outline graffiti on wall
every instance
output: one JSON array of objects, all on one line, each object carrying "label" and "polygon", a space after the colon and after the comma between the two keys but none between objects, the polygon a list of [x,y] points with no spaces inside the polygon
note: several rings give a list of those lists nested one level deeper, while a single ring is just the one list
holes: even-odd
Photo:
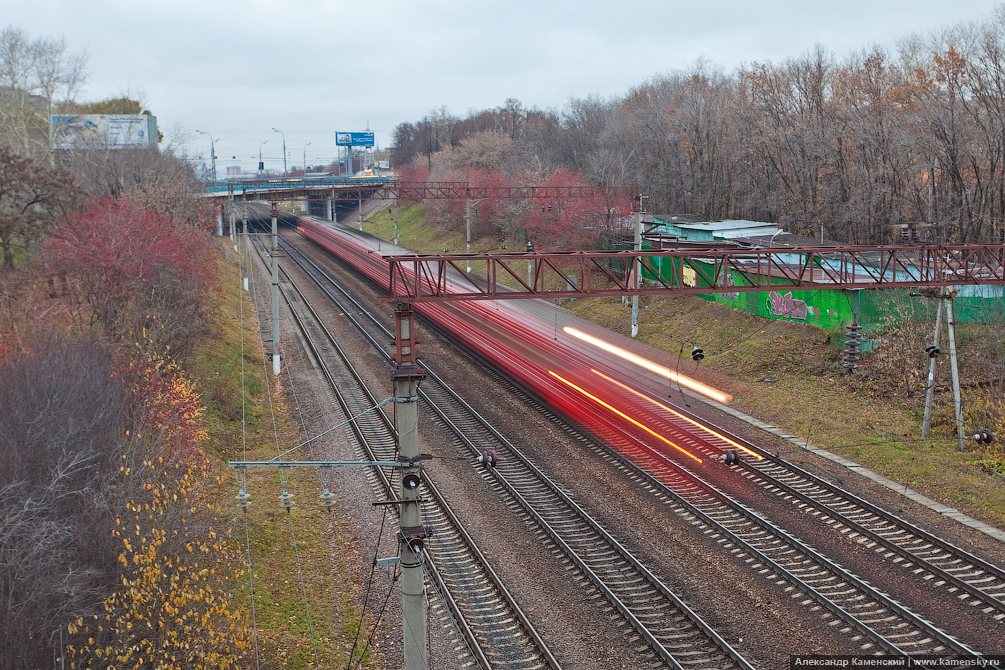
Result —
[{"label": "graffiti on wall", "polygon": [[695,269],[691,267],[686,266],[682,268],[682,275],[683,283],[687,286],[693,287],[697,285],[697,275]]},{"label": "graffiti on wall", "polygon": [[[732,275],[725,273],[720,275],[718,286],[733,287],[736,287],[736,282]],[[739,293],[734,291],[732,292],[726,292],[720,293],[721,297],[727,300],[735,300],[739,298]]]},{"label": "graffiti on wall", "polygon": [[772,290],[768,295],[769,307],[772,313],[777,316],[797,319],[806,320],[808,313],[808,307],[806,302],[802,300],[793,299],[791,291],[784,295]]}]

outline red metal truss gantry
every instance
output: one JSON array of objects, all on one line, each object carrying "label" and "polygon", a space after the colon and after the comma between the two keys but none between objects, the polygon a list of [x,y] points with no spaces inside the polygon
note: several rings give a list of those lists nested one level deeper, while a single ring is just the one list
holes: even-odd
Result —
[{"label": "red metal truss gantry", "polygon": [[[970,244],[962,245],[821,247],[736,249],[687,247],[668,250],[510,254],[401,255],[388,257],[390,276],[389,300],[397,302],[418,302],[490,299],[553,298],[761,291],[777,289],[846,289],[1005,284],[1005,244]],[[645,281],[637,288],[633,285],[630,269],[637,258]],[[470,261],[472,273],[464,271]]]}]

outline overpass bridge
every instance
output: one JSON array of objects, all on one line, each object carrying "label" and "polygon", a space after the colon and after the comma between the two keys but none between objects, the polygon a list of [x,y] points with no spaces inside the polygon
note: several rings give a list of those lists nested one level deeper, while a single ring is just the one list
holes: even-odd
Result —
[{"label": "overpass bridge", "polygon": [[513,198],[542,199],[602,197],[614,202],[627,204],[639,198],[638,186],[605,187],[584,185],[562,186],[478,186],[465,182],[401,181],[391,176],[325,176],[323,177],[287,178],[247,181],[222,181],[208,182],[203,197],[218,199],[234,199],[275,202],[301,200],[341,200],[354,201],[368,198],[413,200],[469,198],[473,199],[496,198]]},{"label": "overpass bridge", "polygon": [[274,206],[279,202],[299,201],[324,205],[324,218],[332,221],[336,203],[355,202],[362,209],[363,202],[368,199],[421,201],[426,200],[465,199],[469,201],[485,199],[535,199],[547,201],[565,199],[597,199],[606,207],[623,206],[636,209],[640,199],[638,186],[618,186],[612,187],[581,185],[561,186],[479,186],[464,182],[401,181],[392,176],[327,176],[241,181],[215,181],[207,183],[203,196],[219,201],[268,202]]}]

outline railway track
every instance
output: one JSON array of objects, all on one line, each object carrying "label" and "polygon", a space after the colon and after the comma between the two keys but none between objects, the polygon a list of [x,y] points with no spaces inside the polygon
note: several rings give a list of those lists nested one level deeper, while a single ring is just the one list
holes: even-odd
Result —
[{"label": "railway track", "polygon": [[[816,519],[837,536],[876,552],[878,556],[896,566],[905,578],[913,580],[920,586],[979,609],[987,618],[987,626],[994,626],[1005,621],[1005,570],[994,564],[824,479],[780,458],[774,453],[749,442],[703,419],[700,439],[692,440],[688,446],[712,454],[722,453],[739,445],[761,458],[743,458],[733,469],[759,487]],[[677,410],[667,419],[683,431],[694,425],[695,418]]]},{"label": "railway track", "polygon": [[[473,460],[480,455],[494,451],[505,459],[496,467],[485,470],[485,476],[515,513],[536,524],[542,537],[554,545],[556,552],[573,564],[584,580],[600,593],[651,649],[654,663],[674,668],[753,668],[748,662],[610,534],[454,392],[427,366],[427,377],[420,389],[420,396],[454,435]],[[371,317],[365,327],[370,342],[387,355],[383,345],[393,334]],[[344,292],[336,300],[344,313],[363,316],[366,310]],[[333,289],[338,285],[313,266],[317,282]],[[291,258],[297,255],[291,246],[287,248]],[[438,535],[430,542],[431,552]]]},{"label": "railway track", "polygon": [[980,609],[995,621],[1005,620],[1005,570],[869,502],[769,453],[761,451],[764,461],[745,462],[740,469],[750,479],[815,515],[837,532],[874,550],[914,576],[936,588],[944,588],[946,593]]},{"label": "railway track", "polygon": [[[557,670],[561,667],[458,520],[432,482],[424,478],[422,489],[424,520],[432,535],[424,549],[428,577],[435,583],[474,661],[485,670],[552,668]],[[377,461],[397,460],[394,424],[381,408],[374,409],[380,402],[370,391],[330,332],[290,275],[284,271],[280,281],[280,289],[303,337],[345,415],[356,418],[348,426],[365,459]],[[373,468],[374,481],[381,495],[397,500],[398,471],[391,468]]]},{"label": "railway track", "polygon": [[[971,648],[729,496],[644,445],[630,443],[616,435],[600,436],[613,444],[614,450],[587,439],[592,448],[647,487],[666,509],[715,539],[724,549],[773,582],[830,625],[838,626],[867,654],[977,656]],[[731,469],[831,528],[843,537],[852,539],[888,559],[927,588],[942,589],[952,597],[981,610],[992,623],[1004,619],[1005,570],[1004,570],[744,441],[745,446],[765,457],[761,462],[745,459]],[[562,490],[540,474],[529,475],[511,470],[516,462],[533,471],[533,463],[522,461],[517,451],[497,438],[468,411],[452,409],[454,401],[441,398],[448,408],[439,411],[441,423],[454,429],[459,444],[473,456],[493,451],[504,458],[497,469],[485,469],[484,476],[515,511],[538,524],[544,537],[561,549],[570,551],[577,569],[634,627],[658,638],[604,580],[604,560],[614,560],[599,545],[590,530],[572,529],[563,518],[567,511],[553,511],[547,502],[535,507],[544,489]],[[667,631],[669,660],[653,647],[666,664],[676,667],[733,662],[728,651],[719,646],[720,657],[698,660],[701,652],[690,657],[673,656],[673,631]],[[710,454],[733,446],[726,440],[705,436],[690,445]],[[387,331],[371,323],[371,342],[386,354]],[[596,570],[586,560],[592,553],[601,557]],[[344,310],[364,313],[359,305]],[[513,393],[527,396],[504,381]]]},{"label": "railway track", "polygon": [[[841,631],[858,643],[863,653],[885,653],[895,655],[938,655],[972,657],[980,654],[854,574],[731,497],[701,477],[651,447],[612,432],[597,439],[581,438],[598,456],[616,465],[652,493],[653,498],[696,530],[712,537],[717,543],[767,580],[772,581],[819,615],[825,625],[843,624]],[[751,459],[732,466],[735,470],[760,479],[765,487],[791,497],[804,510],[829,515],[828,519],[838,532],[856,524],[820,502],[809,502],[808,494],[792,495],[764,471],[771,467],[793,474],[780,459],[760,449],[768,465]],[[849,506],[856,497],[801,470],[806,479],[801,487],[809,490],[818,481],[820,496],[826,491],[836,508],[838,500]],[[918,579],[957,590],[947,572],[930,570],[924,573],[914,570]],[[686,446],[708,457],[735,445],[723,439],[713,449],[703,446],[703,440],[691,439]],[[990,585],[995,584],[971,564],[953,558],[945,551],[938,556]],[[918,537],[929,537],[934,547],[949,544],[917,528],[913,543],[924,548],[926,542]],[[494,372],[510,392],[523,395],[529,403],[535,401]],[[997,621],[1000,604],[985,594],[986,611],[994,610]],[[876,507],[862,501],[853,511],[861,517]],[[884,542],[892,544],[897,531],[890,531]],[[984,562],[960,550],[970,561]],[[987,563],[989,572],[997,572],[996,567]],[[915,528],[899,519],[902,525]]]}]

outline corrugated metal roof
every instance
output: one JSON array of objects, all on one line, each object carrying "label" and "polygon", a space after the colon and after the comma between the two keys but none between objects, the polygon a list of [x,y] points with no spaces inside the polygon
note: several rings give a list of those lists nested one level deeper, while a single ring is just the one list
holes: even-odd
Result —
[{"label": "corrugated metal roof", "polygon": [[701,222],[695,223],[666,220],[662,222],[683,232],[692,231],[699,233],[711,234],[712,238],[725,239],[768,236],[778,234],[786,234],[777,224],[744,220],[726,220],[714,222]]}]

